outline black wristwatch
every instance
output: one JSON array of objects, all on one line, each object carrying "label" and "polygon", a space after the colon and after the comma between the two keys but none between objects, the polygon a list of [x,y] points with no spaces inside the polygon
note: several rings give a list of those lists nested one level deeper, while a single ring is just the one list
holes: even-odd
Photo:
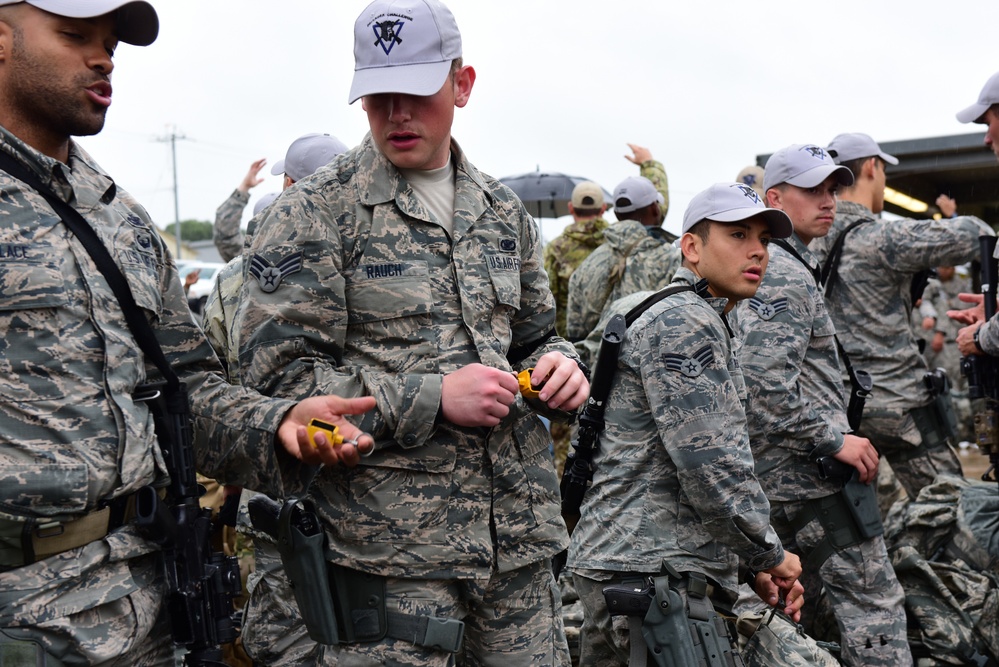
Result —
[{"label": "black wristwatch", "polygon": [[981,327],[977,328],[973,335],[973,342],[976,348],[980,354],[984,355],[986,354],[984,350],[981,345],[979,338]]}]

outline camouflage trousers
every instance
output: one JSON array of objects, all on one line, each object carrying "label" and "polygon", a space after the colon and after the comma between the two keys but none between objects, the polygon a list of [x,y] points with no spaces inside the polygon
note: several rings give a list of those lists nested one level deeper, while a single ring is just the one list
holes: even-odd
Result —
[{"label": "camouflage trousers", "polygon": [[460,652],[454,655],[417,646],[411,642],[387,638],[379,642],[324,647],[322,665],[345,667],[390,667],[409,666],[510,667],[522,665],[569,667],[570,657],[562,619],[560,598],[549,560],[545,560],[504,574],[494,573],[488,581],[452,580],[387,579],[387,610],[409,614],[441,616],[462,619],[465,624],[464,640]]},{"label": "camouflage trousers", "polygon": [[786,549],[800,555],[805,568],[800,579],[805,589],[805,606],[802,612],[802,620],[807,634],[813,634],[819,590],[824,590],[839,629],[842,662],[847,665],[889,667],[913,664],[906,633],[905,596],[891,565],[883,538],[879,536],[834,552],[815,571],[805,558],[826,539],[826,530],[818,519],[814,519],[795,533],[791,527],[806,508],[806,503],[771,501],[771,522]]},{"label": "camouflage trousers", "polygon": [[309,637],[290,584],[284,569],[276,546],[257,535],[254,540],[255,569],[247,581],[248,599],[244,613],[241,635],[243,648],[256,665],[272,667],[307,667],[318,664],[323,648]]},{"label": "camouflage trousers", "polygon": [[0,573],[0,665],[42,665],[43,651],[50,663],[69,667],[95,666],[108,667],[174,667],[174,652],[157,557],[149,555],[122,561],[109,560],[108,543],[98,540],[90,544],[27,566]]},{"label": "camouflage trousers", "polygon": [[933,482],[938,474],[963,475],[961,464],[952,447],[945,442],[923,449],[923,437],[909,411],[868,410],[864,415],[859,435],[869,438],[882,456],[888,459],[897,479],[910,499],[917,497],[919,490]]}]

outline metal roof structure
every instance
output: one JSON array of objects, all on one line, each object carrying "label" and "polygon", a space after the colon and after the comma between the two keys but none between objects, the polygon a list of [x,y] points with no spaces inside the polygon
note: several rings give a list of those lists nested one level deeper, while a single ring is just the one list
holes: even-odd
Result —
[{"label": "metal roof structure", "polygon": [[[885,142],[879,144],[883,151],[898,158],[899,165],[886,165],[887,187],[927,204],[929,208],[926,212],[916,213],[886,201],[884,210],[905,217],[927,218],[938,212],[934,202],[939,194],[946,194],[956,200],[958,214],[976,215],[994,227],[999,226],[999,162],[993,152],[984,145],[985,132]],[[757,164],[764,166],[770,154],[757,156]]]}]

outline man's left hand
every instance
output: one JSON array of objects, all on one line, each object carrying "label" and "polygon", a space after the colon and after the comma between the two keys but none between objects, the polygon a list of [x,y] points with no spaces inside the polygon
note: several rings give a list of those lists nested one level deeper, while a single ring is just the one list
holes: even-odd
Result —
[{"label": "man's left hand", "polygon": [[539,391],[539,399],[552,409],[571,411],[584,404],[589,394],[589,384],[584,374],[575,361],[558,352],[549,352],[541,357],[535,365],[532,377],[532,385],[537,386],[543,384]]}]

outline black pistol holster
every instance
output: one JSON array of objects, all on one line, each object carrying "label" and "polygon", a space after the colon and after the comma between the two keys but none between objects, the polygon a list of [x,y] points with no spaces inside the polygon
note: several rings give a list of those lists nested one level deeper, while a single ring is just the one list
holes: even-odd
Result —
[{"label": "black pistol holster", "polygon": [[386,637],[408,641],[424,647],[455,653],[461,648],[464,630],[464,621],[450,618],[399,613],[386,610],[386,577],[347,568],[327,560],[327,537],[310,501],[291,498],[280,504],[263,495],[256,495],[249,501],[249,511],[254,527],[274,537],[310,637],[321,644],[348,644],[378,641]]},{"label": "black pistol holster", "polygon": [[644,667],[650,659],[659,667],[743,667],[744,663],[737,649],[737,637],[734,629],[714,608],[707,594],[708,586],[706,578],[698,573],[681,574],[664,562],[661,575],[605,587],[603,591],[610,615],[626,615],[629,621],[630,667]]}]

